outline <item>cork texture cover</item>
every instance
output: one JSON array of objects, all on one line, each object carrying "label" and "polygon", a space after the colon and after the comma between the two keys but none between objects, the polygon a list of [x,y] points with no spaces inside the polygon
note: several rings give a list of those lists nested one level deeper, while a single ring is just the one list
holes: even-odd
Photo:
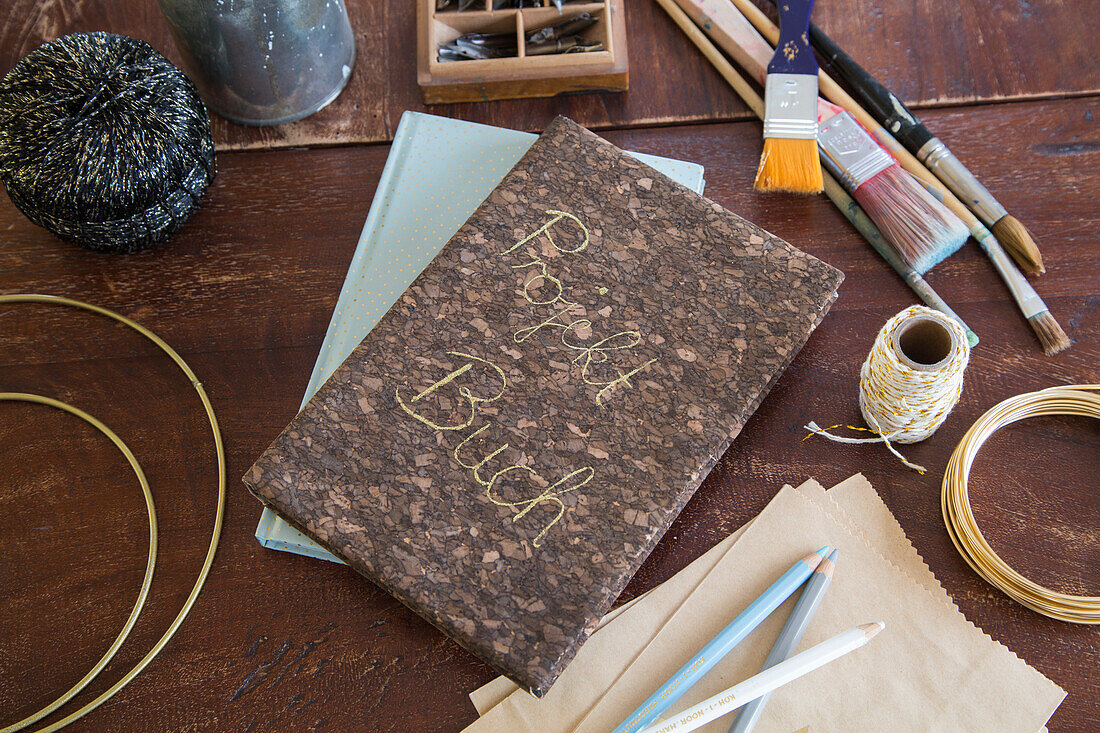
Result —
[{"label": "cork texture cover", "polygon": [[842,274],[684,187],[565,118],[557,118],[245,476],[245,483],[264,503],[486,662],[538,696],[548,689],[670,525],[832,304]]}]

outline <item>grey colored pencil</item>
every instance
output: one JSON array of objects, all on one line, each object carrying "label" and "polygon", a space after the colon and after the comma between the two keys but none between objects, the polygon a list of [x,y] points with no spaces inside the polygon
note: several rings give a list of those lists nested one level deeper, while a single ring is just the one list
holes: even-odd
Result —
[{"label": "grey colored pencil", "polygon": [[[833,574],[839,551],[834,549],[827,558],[818,565],[807,584],[778,637],[762,668],[765,670],[791,657],[799,644],[829,585]],[[749,733],[755,726],[762,714],[770,693],[742,706],[728,733]]]}]

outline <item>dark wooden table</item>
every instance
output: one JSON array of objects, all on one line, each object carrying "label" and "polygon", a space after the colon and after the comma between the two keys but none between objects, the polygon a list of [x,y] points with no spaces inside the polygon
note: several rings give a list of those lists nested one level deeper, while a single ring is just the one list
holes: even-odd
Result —
[{"label": "dark wooden table", "polygon": [[[980,335],[959,406],[936,437],[906,452],[933,470],[921,478],[877,447],[852,447],[801,438],[807,420],[858,423],[856,373],[878,327],[914,297],[823,198],[761,197],[751,192],[760,128],[652,2],[628,2],[633,90],[626,94],[434,108],[435,113],[536,130],[558,111],[598,128],[621,147],[700,162],[706,167],[708,196],[845,271],[847,278],[835,307],[628,588],[624,600],[664,580],[761,509],[780,486],[813,476],[828,486],[860,470],[870,479],[967,618],[1068,690],[1051,731],[1100,730],[1100,634],[1094,629],[1055,622],[1021,608],[982,582],[954,552],[938,509],[942,468],[960,436],[981,413],[1004,397],[1050,385],[1100,381],[1100,251],[1097,247],[1100,145],[1096,39],[1100,22],[1088,4],[821,0],[815,15],[828,32],[924,113],[926,122],[1037,235],[1049,269],[1035,284],[1075,344],[1068,352],[1046,359],[982,254],[971,243],[928,277]],[[202,209],[171,243],[129,258],[95,255],[64,244],[32,225],[0,196],[0,291],[65,294],[119,310],[162,334],[190,362],[210,393],[225,433],[230,480],[225,530],[209,580],[189,619],[165,651],[126,690],[69,730],[108,731],[458,730],[475,718],[466,693],[495,676],[490,670],[385,594],[340,566],[262,549],[252,536],[260,509],[237,479],[297,409],[388,150],[384,142],[404,109],[421,109],[413,80],[411,3],[403,0],[351,3],[361,56],[348,91],[331,108],[300,124],[258,131],[215,120],[220,170]],[[114,449],[82,422],[44,407],[0,402],[0,726],[36,709],[78,680],[115,637],[137,595],[146,551],[144,506],[132,476]],[[214,515],[215,463],[200,404],[190,386],[153,346],[105,319],[52,306],[0,307],[0,390],[49,394],[87,409],[119,432],[141,458],[153,485],[161,527],[161,551],[148,608],[115,661],[78,700],[110,686],[162,633],[193,584]],[[983,527],[999,552],[1033,578],[1070,592],[1100,594],[1099,426],[1088,420],[1048,418],[1005,429],[983,449],[972,476],[973,501]],[[0,27],[0,73],[43,40],[74,30],[107,29],[144,38],[173,53],[154,3],[107,0],[49,4],[7,0]]]}]

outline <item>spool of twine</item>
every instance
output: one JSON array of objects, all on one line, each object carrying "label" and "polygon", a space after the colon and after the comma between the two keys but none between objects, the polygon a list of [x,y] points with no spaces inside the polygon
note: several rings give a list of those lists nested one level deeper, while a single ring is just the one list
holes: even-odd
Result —
[{"label": "spool of twine", "polygon": [[921,473],[925,472],[924,467],[910,462],[894,447],[895,443],[905,444],[919,442],[931,436],[941,426],[957,403],[961,394],[964,373],[969,359],[969,346],[964,329],[957,321],[938,311],[922,306],[911,306],[889,319],[878,334],[861,370],[859,400],[861,411],[868,428],[847,426],[852,429],[874,433],[874,438],[851,438],[828,433],[839,424],[823,430],[813,421],[805,426],[810,432],[837,442],[858,444],[881,442],[906,465]]}]

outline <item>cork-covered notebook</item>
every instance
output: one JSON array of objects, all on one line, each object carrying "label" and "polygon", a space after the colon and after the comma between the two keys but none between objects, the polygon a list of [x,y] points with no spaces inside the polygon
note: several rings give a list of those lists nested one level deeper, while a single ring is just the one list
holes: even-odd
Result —
[{"label": "cork-covered notebook", "polygon": [[478,656],[536,695],[547,691],[833,303],[842,274],[659,173],[569,120],[557,118],[244,477],[246,484],[264,503]]}]

